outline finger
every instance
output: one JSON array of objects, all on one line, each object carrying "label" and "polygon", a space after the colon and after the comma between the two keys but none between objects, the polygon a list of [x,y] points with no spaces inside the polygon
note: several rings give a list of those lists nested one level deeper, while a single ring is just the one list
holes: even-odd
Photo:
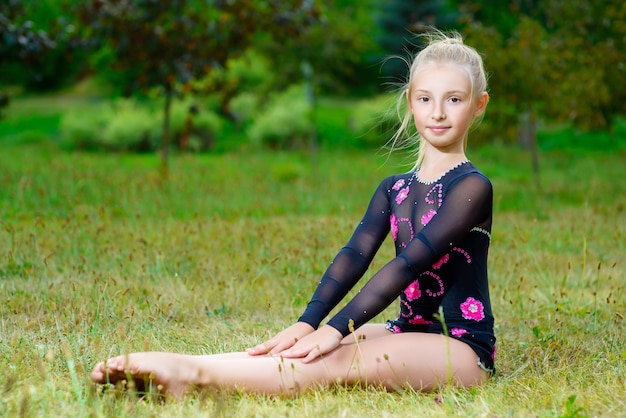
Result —
[{"label": "finger", "polygon": [[295,346],[291,348],[280,353],[281,356],[288,358],[303,358],[310,355],[312,353],[319,353],[320,351],[319,345],[312,346],[308,345],[303,346]]},{"label": "finger", "polygon": [[302,363],[306,364],[311,362],[317,359],[322,356],[322,353],[319,347],[315,347],[313,350],[309,351],[309,353],[302,359]]},{"label": "finger", "polygon": [[290,348],[283,351],[277,353],[274,355],[280,355],[281,357],[290,358],[297,358],[304,357],[307,352],[304,352],[300,349],[296,349]]},{"label": "finger", "polygon": [[270,354],[276,355],[281,353],[294,347],[298,341],[298,340],[294,338],[293,340],[288,340],[278,344],[270,351]]},{"label": "finger", "polygon": [[270,340],[270,341],[263,343],[251,348],[249,348],[245,351],[249,354],[254,355],[261,355],[270,353],[273,348],[274,348],[276,344],[274,343]]}]

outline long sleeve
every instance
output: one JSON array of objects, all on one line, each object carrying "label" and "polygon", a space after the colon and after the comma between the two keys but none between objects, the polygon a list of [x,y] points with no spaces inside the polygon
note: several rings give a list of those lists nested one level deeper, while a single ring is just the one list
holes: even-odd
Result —
[{"label": "long sleeve", "polygon": [[378,186],[371,199],[366,212],[348,242],[338,253],[322,277],[306,309],[298,321],[308,323],[316,329],[320,323],[353,287],[360,279],[366,271],[389,231],[389,225],[390,205],[387,191],[391,179],[386,179]]},{"label": "long sleeve", "polygon": [[356,296],[336,315],[327,323],[345,335],[349,334],[348,324],[350,320],[354,321],[354,327],[357,328],[377,315],[391,303],[422,273],[468,235],[471,230],[491,216],[492,194],[491,183],[481,174],[469,174],[455,180],[453,184],[448,185],[446,193],[437,212],[396,257],[375,274]]}]

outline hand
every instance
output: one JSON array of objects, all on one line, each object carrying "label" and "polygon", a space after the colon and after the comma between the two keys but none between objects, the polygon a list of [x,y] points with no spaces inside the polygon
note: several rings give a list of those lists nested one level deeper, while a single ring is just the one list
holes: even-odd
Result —
[{"label": "hand", "polygon": [[250,355],[256,355],[277,354],[291,347],[299,341],[303,337],[314,332],[316,330],[310,325],[303,322],[297,322],[279,333],[271,339],[254,347],[246,349],[246,352]]},{"label": "hand", "polygon": [[330,326],[326,325],[302,338],[290,348],[279,353],[282,357],[289,358],[302,358],[302,363],[308,363],[330,352],[339,347],[343,338],[342,334],[337,330]]}]

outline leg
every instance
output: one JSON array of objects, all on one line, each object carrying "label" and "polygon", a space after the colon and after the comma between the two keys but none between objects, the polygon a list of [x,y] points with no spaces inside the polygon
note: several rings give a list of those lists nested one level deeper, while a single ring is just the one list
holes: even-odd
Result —
[{"label": "leg", "polygon": [[488,376],[477,366],[477,356],[469,346],[457,340],[437,334],[405,333],[388,335],[354,344],[345,344],[323,358],[308,364],[303,364],[297,359],[286,359],[268,356],[250,356],[246,354],[194,356],[166,353],[138,353],[114,358],[97,365],[90,376],[95,383],[116,382],[126,379],[128,373],[138,379],[146,379],[161,390],[175,397],[180,397],[193,388],[211,388],[221,390],[240,390],[256,393],[294,395],[305,389],[337,383],[344,385],[362,384],[382,387],[393,390],[408,386],[418,390],[429,390],[446,383],[462,386],[470,386],[482,384]]},{"label": "leg", "polygon": [[360,343],[366,341],[371,341],[371,340],[385,336],[393,334],[387,329],[385,324],[365,324],[355,330],[355,332],[348,335],[342,340],[342,344],[349,344]]}]

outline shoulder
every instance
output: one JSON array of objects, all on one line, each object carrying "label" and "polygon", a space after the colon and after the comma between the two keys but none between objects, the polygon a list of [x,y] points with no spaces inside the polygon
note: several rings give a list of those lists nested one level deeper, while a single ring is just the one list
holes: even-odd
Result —
[{"label": "shoulder", "polygon": [[458,184],[463,183],[482,184],[484,188],[492,190],[492,184],[488,177],[475,166],[470,161],[453,170],[447,180],[447,187],[451,188]]}]

